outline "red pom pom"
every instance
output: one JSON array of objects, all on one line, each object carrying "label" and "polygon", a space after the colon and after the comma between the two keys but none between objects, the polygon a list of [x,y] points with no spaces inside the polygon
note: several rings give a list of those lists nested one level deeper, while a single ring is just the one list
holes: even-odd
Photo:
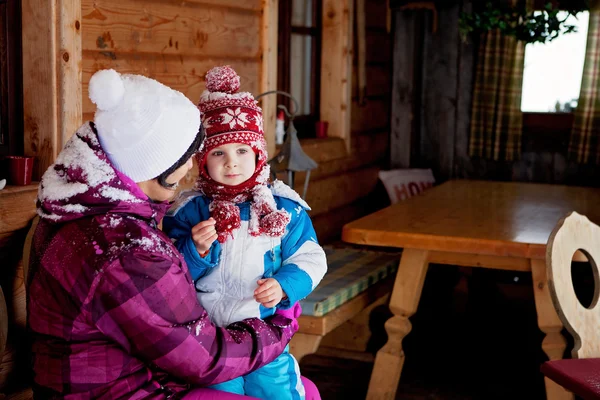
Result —
[{"label": "red pom pom", "polygon": [[290,221],[290,215],[283,210],[278,210],[269,214],[268,214],[261,218],[260,223],[260,229],[261,233],[271,237],[278,237],[282,236],[285,232],[286,227]]},{"label": "red pom pom", "polygon": [[227,66],[215,67],[209,70],[206,75],[206,87],[211,92],[222,92],[230,94],[236,93],[240,87],[240,79],[236,72],[228,64]]}]

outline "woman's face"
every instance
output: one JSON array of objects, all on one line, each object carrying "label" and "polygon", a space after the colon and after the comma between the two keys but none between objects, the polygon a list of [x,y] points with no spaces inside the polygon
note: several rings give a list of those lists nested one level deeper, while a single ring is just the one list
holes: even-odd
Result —
[{"label": "woman's face", "polygon": [[[175,195],[176,188],[166,188],[160,185],[156,179],[136,183],[150,199],[157,202],[161,202],[169,200]],[[166,178],[166,182],[170,184],[178,183],[182,179],[184,178],[187,173],[193,166],[192,156],[184,165],[183,165]]]}]

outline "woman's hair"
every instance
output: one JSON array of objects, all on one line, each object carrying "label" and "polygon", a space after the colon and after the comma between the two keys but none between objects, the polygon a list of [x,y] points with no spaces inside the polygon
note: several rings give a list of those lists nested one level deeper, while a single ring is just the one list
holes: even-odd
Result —
[{"label": "woman's hair", "polygon": [[204,126],[200,123],[200,128],[194,140],[187,150],[180,158],[178,161],[165,171],[155,178],[162,187],[169,189],[175,188],[179,182],[171,183],[166,182],[166,179],[174,172],[182,166],[198,151],[200,147],[203,142],[205,135],[205,131]]}]

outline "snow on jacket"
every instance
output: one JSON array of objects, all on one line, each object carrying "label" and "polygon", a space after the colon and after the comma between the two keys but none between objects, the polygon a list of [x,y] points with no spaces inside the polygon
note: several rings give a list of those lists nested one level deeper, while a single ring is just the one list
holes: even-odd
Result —
[{"label": "snow on jacket", "polygon": [[289,320],[277,314],[267,323],[257,319],[250,319],[233,324],[226,329],[215,327],[197,300],[193,282],[182,256],[157,226],[169,204],[154,203],[129,179],[113,168],[100,146],[92,123],[85,123],[69,141],[53,165],[43,176],[38,195],[38,213],[41,218],[33,239],[28,288],[28,321],[33,341],[34,388],[36,395],[45,398],[90,399],[107,399],[126,398],[162,399],[195,385],[203,386],[222,382],[248,373],[275,359],[286,346],[293,333]]},{"label": "snow on jacket", "polygon": [[216,241],[212,244],[209,254],[203,258],[199,256],[191,237],[191,228],[198,223],[209,218],[210,199],[196,192],[188,192],[182,195],[164,219],[163,228],[166,234],[174,240],[179,251],[184,255],[196,284],[198,298],[209,314],[213,322],[219,326],[225,326],[234,321],[246,318],[257,317],[264,318],[274,314],[276,308],[266,308],[256,301],[252,295],[257,287],[257,280],[271,277],[277,280],[287,295],[287,299],[279,303],[278,307],[285,309],[307,296],[322,279],[327,269],[326,257],[322,247],[318,244],[311,220],[306,211],[309,207],[291,188],[277,180],[271,188],[278,209],[283,209],[292,216],[283,237],[253,236],[249,233],[250,202],[236,204],[240,209],[241,227],[233,231],[233,238],[222,244]]}]

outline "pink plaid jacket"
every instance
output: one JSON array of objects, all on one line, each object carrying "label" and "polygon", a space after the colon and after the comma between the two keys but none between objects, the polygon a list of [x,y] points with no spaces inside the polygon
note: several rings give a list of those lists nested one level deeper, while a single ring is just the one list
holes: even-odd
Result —
[{"label": "pink plaid jacket", "polygon": [[215,327],[197,301],[194,287],[185,262],[171,242],[157,227],[168,205],[152,203],[131,181],[114,170],[100,146],[92,124],[86,123],[78,131],[43,177],[38,197],[38,213],[42,218],[34,235],[28,286],[28,322],[33,340],[34,386],[36,397],[79,399],[157,399],[177,397],[193,386],[203,386],[225,381],[250,372],[271,361],[281,353],[295,331],[288,319],[277,315],[267,322],[253,318],[232,324],[227,329]]}]

